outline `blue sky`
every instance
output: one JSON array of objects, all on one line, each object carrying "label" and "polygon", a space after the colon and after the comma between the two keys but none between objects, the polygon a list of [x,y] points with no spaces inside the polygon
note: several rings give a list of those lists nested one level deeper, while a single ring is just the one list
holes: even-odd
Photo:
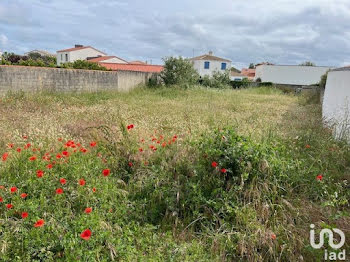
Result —
[{"label": "blue sky", "polygon": [[279,64],[297,64],[310,59],[318,65],[340,66],[350,64],[350,0],[252,0],[248,1],[236,0],[179,0],[175,1],[157,0],[6,0],[0,0],[0,50],[14,52],[21,54],[32,49],[43,49],[52,52],[71,47],[75,44],[91,45],[111,55],[115,55],[128,60],[150,60],[154,63],[162,63],[162,57],[174,55],[189,57],[202,54],[212,50],[215,55],[230,59],[236,67],[241,68],[246,66],[251,62],[257,63],[267,61]]}]

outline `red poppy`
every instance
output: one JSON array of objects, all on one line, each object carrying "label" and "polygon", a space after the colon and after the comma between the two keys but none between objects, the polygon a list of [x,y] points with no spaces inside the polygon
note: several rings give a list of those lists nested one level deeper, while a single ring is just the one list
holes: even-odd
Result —
[{"label": "red poppy", "polygon": [[79,185],[84,186],[86,183],[87,182],[83,179],[80,179],[79,181]]},{"label": "red poppy", "polygon": [[167,143],[165,142],[163,142],[161,146],[164,147],[166,147]]},{"label": "red poppy", "polygon": [[58,140],[60,143],[63,139],[62,138],[58,138]]},{"label": "red poppy", "polygon": [[62,155],[61,154],[57,154],[56,157],[58,159],[62,158]]},{"label": "red poppy", "polygon": [[19,196],[24,199],[25,198],[28,196],[26,193],[23,193]]},{"label": "red poppy", "polygon": [[25,135],[22,136],[23,139],[27,139],[29,137]]},{"label": "red poppy", "polygon": [[15,146],[13,145],[15,144],[12,143],[8,144],[8,146],[9,148],[13,148]]},{"label": "red poppy", "polygon": [[304,146],[306,147],[305,148],[309,149],[310,148],[312,147],[308,144]]},{"label": "red poppy", "polygon": [[87,151],[87,149],[85,148],[81,148],[80,151],[84,153],[88,152]]},{"label": "red poppy", "polygon": [[36,156],[32,156],[28,159],[31,161],[35,161],[37,159]]},{"label": "red poppy", "polygon": [[52,164],[48,164],[46,167],[48,168],[46,169],[52,169],[53,167],[53,165]]},{"label": "red poppy", "polygon": [[28,143],[24,146],[24,149],[29,149],[27,148],[31,147],[31,145],[32,144]]},{"label": "red poppy", "polygon": [[67,157],[69,156],[69,152],[67,151],[63,151],[62,154],[63,155]]},{"label": "red poppy", "polygon": [[322,181],[323,177],[323,176],[324,175],[321,174],[317,175],[316,179],[319,181]]},{"label": "red poppy", "polygon": [[274,240],[276,239],[276,236],[273,232],[271,235],[271,239]]},{"label": "red poppy", "polygon": [[92,147],[94,147],[98,144],[94,141],[90,143],[91,148]]},{"label": "red poppy", "polygon": [[139,152],[143,152],[143,149],[141,148],[139,148]]},{"label": "red poppy", "polygon": [[62,185],[66,184],[66,179],[62,178],[61,177],[60,182]]},{"label": "red poppy", "polygon": [[132,167],[133,165],[132,161],[131,163],[130,161],[128,164],[129,167]]},{"label": "red poppy", "polygon": [[110,174],[110,169],[104,169],[102,172],[104,176],[109,176]]},{"label": "red poppy", "polygon": [[0,198],[0,202],[3,202],[3,198],[1,196]]},{"label": "red poppy", "polygon": [[21,215],[22,219],[24,219],[28,217],[28,213],[26,212],[22,212]]},{"label": "red poppy", "polygon": [[34,225],[34,227],[42,227],[45,223],[46,222],[42,219],[39,219]]},{"label": "red poppy", "polygon": [[224,168],[222,168],[221,171],[221,173],[226,173],[228,171]]},{"label": "red poppy", "polygon": [[129,125],[127,127],[128,131],[129,130],[135,127],[134,126],[133,124]]},{"label": "red poppy", "polygon": [[19,154],[21,152],[21,148],[17,148],[16,150]]},{"label": "red poppy", "polygon": [[11,193],[13,193],[17,191],[17,187],[11,187],[10,190]]},{"label": "red poppy", "polygon": [[13,208],[13,205],[12,204],[8,204],[5,206],[9,209]]},{"label": "red poppy", "polygon": [[44,173],[44,171],[40,170],[38,170],[37,173],[37,177],[39,178],[43,177]]},{"label": "red poppy", "polygon": [[89,229],[84,230],[81,234],[80,237],[85,240],[89,240],[91,236],[91,230]]},{"label": "red poppy", "polygon": [[10,154],[6,152],[4,153],[3,153],[2,157],[2,161],[6,161],[9,155]]},{"label": "red poppy", "polygon": [[91,189],[93,190],[91,191],[96,192],[96,188],[95,187]]},{"label": "red poppy", "polygon": [[56,194],[63,194],[63,189],[62,188],[58,188],[57,190],[56,188]]},{"label": "red poppy", "polygon": [[91,207],[87,207],[84,212],[87,214],[91,213],[92,212],[92,208]]},{"label": "red poppy", "polygon": [[211,166],[215,168],[216,167],[218,166],[218,163],[214,161],[215,162],[212,162]]}]

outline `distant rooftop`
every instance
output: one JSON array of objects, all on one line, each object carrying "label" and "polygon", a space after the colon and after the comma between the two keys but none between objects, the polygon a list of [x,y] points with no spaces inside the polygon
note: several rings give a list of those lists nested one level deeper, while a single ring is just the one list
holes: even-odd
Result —
[{"label": "distant rooftop", "polygon": [[127,64],[109,63],[105,63],[101,62],[99,63],[102,67],[103,66],[114,71],[130,71],[143,72],[156,73],[160,73],[162,70],[163,72],[164,67],[160,65],[151,65],[131,64]]},{"label": "distant rooftop", "polygon": [[127,63],[129,63],[123,59],[116,56],[98,56],[100,57],[96,57],[88,58],[88,61],[93,62],[99,62],[114,58],[118,58],[118,59],[123,61]]}]

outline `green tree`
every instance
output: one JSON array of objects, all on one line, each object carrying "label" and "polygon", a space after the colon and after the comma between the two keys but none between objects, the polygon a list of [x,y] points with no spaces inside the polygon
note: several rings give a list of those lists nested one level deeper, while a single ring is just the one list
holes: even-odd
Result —
[{"label": "green tree", "polygon": [[306,61],[302,63],[301,62],[300,66],[316,66],[316,64],[310,61]]},{"label": "green tree", "polygon": [[199,75],[194,68],[192,63],[188,60],[181,57],[167,57],[163,59],[165,64],[164,69],[161,74],[161,78],[165,84],[165,85],[170,86],[168,85],[196,84],[199,79]]},{"label": "green tree", "polygon": [[255,67],[254,63],[250,63],[249,68],[250,69],[254,69]]}]

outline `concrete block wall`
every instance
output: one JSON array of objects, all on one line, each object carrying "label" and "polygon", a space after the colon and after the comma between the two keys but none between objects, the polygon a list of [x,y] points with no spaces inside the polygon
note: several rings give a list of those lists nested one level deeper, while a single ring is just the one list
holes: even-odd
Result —
[{"label": "concrete block wall", "polygon": [[129,91],[141,84],[145,84],[152,75],[151,73],[126,71],[98,71],[92,70],[70,69],[36,67],[20,66],[0,66],[0,94],[9,91],[20,91],[20,90],[28,92],[43,91],[86,91],[109,90]]}]

